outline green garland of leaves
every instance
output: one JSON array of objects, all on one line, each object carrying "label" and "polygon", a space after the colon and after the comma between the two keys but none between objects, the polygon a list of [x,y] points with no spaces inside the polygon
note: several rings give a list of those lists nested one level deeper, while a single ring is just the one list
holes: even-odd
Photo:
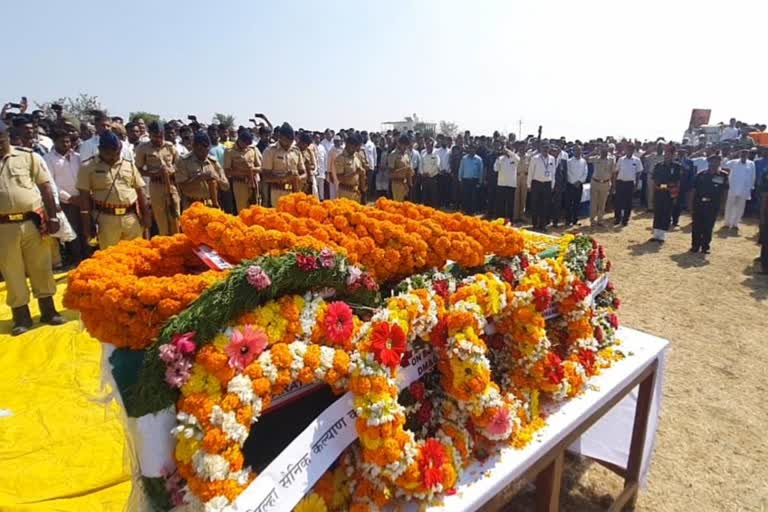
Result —
[{"label": "green garland of leaves", "polygon": [[[331,269],[321,266],[309,272],[302,270],[297,264],[297,254],[310,255],[317,258],[319,252],[311,250],[300,250],[276,256],[263,256],[253,260],[245,261],[232,270],[227,278],[214,284],[206,290],[184,311],[168,320],[157,339],[147,350],[137,383],[129,389],[124,401],[129,416],[136,417],[158,412],[174,404],[178,398],[179,392],[165,383],[165,364],[159,357],[159,347],[170,342],[173,335],[196,331],[195,339],[199,348],[211,342],[222,326],[262,304],[287,294],[302,293],[308,290],[334,289],[338,295],[346,297],[349,301],[367,307],[374,307],[380,303],[380,293],[361,287],[352,293],[347,284],[350,265],[344,256],[336,254]],[[262,290],[257,290],[247,280],[248,268],[254,265],[259,266],[271,278],[271,285]]]}]

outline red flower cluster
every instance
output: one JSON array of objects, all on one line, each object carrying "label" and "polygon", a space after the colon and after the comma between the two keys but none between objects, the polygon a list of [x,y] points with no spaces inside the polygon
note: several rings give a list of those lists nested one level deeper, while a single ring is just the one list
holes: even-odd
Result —
[{"label": "red flower cluster", "polygon": [[445,449],[439,441],[429,437],[422,448],[422,458],[419,463],[424,485],[428,488],[432,488],[443,482],[443,466],[446,458]]},{"label": "red flower cluster", "polygon": [[433,289],[436,294],[445,299],[447,299],[449,295],[449,289],[447,280],[441,279],[442,280],[437,280],[433,282]]},{"label": "red flower cluster", "polygon": [[583,300],[591,293],[591,289],[583,281],[577,280],[573,286],[573,291],[571,297],[575,302],[579,302]]},{"label": "red flower cluster", "polygon": [[385,322],[379,322],[373,327],[371,347],[375,357],[378,362],[393,369],[399,365],[406,348],[406,337],[402,328],[397,324],[392,324]]},{"label": "red flower cluster", "polygon": [[317,258],[313,255],[300,253],[296,255],[296,262],[298,267],[302,270],[308,272],[316,270],[318,266]]},{"label": "red flower cluster", "polygon": [[345,345],[351,336],[353,331],[353,313],[350,307],[344,302],[338,301],[329,304],[324,319],[324,326],[328,337],[334,344]]},{"label": "red flower cluster", "polygon": [[552,300],[552,296],[550,290],[547,288],[539,288],[534,290],[533,302],[537,311],[542,312],[546,310],[551,306]]},{"label": "red flower cluster", "polygon": [[515,276],[514,272],[511,267],[512,266],[506,265],[502,270],[501,274],[503,279],[507,282],[511,284],[515,284]]},{"label": "red flower cluster", "polygon": [[562,361],[558,355],[552,352],[549,352],[546,357],[547,374],[546,375],[549,382],[558,386],[564,377],[564,371],[561,365]]}]

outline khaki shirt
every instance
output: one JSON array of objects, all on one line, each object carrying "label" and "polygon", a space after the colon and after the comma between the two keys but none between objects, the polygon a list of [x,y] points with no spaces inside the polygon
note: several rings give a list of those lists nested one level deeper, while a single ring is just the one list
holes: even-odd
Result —
[{"label": "khaki shirt", "polygon": [[262,164],[262,154],[256,146],[249,146],[242,150],[236,145],[231,148],[226,150],[224,157],[224,162],[223,171],[228,176],[245,177],[249,176],[251,167],[256,175],[261,172]]},{"label": "khaki shirt", "polygon": [[365,171],[358,153],[356,153],[350,156],[345,150],[334,159],[334,170],[335,174],[338,179],[340,184],[351,187],[357,187],[361,176]]},{"label": "khaki shirt", "polygon": [[96,202],[113,207],[128,207],[137,201],[137,190],[145,186],[145,182],[133,162],[123,159],[119,160],[112,166],[101,160],[100,156],[96,155],[82,163],[77,178],[77,189],[85,193],[89,193]]},{"label": "khaki shirt", "polygon": [[197,200],[207,200],[211,198],[208,181],[208,179],[192,180],[206,174],[217,181],[219,190],[229,190],[229,184],[220,165],[218,163],[215,157],[209,155],[202,163],[192,152],[179,159],[177,164],[176,177],[176,182],[184,196]]},{"label": "khaki shirt", "polygon": [[412,177],[413,173],[410,155],[408,151],[402,153],[395,149],[389,155],[387,161],[387,165],[393,180],[402,182]]},{"label": "khaki shirt", "polygon": [[171,175],[175,170],[175,166],[179,158],[177,150],[174,144],[168,141],[164,141],[161,147],[154,147],[151,142],[146,142],[137,146],[135,150],[135,162],[136,166],[144,176],[156,177],[164,166],[170,168]]},{"label": "khaki shirt", "polygon": [[42,196],[38,186],[51,181],[49,173],[34,156],[30,149],[12,147],[9,153],[0,162],[0,214],[28,213],[43,207]]},{"label": "khaki shirt", "polygon": [[606,158],[602,158],[598,155],[594,155],[589,158],[589,162],[593,163],[594,170],[593,172],[592,179],[604,182],[611,179],[612,176],[615,169],[616,163],[615,158],[611,155],[607,155]]},{"label": "khaki shirt", "polygon": [[305,170],[308,174],[316,175],[317,163],[315,153],[310,144],[303,150],[300,151],[304,160]]},{"label": "khaki shirt", "polygon": [[262,166],[262,171],[264,180],[269,182],[280,183],[285,182],[285,179],[292,175],[300,175],[305,173],[305,166],[303,157],[298,147],[293,143],[288,150],[284,150],[277,141],[267,147],[265,151]]},{"label": "khaki shirt", "polygon": [[357,153],[358,158],[365,172],[369,172],[373,168],[371,162],[368,161],[368,157],[362,147]]}]

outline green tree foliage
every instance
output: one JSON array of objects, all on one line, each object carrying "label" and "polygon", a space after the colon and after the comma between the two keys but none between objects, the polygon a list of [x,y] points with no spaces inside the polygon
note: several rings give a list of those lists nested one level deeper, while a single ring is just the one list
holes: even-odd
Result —
[{"label": "green tree foliage", "polygon": [[234,127],[235,123],[235,116],[231,114],[215,113],[213,117],[213,122],[218,121],[218,124],[224,127],[229,128]]},{"label": "green tree foliage", "polygon": [[37,108],[44,111],[46,116],[50,118],[56,118],[55,114],[51,107],[54,103],[63,106],[63,116],[73,122],[93,122],[92,110],[96,110],[107,111],[100,102],[97,96],[93,96],[85,93],[81,93],[76,97],[61,97],[48,102],[40,103],[36,102]]}]

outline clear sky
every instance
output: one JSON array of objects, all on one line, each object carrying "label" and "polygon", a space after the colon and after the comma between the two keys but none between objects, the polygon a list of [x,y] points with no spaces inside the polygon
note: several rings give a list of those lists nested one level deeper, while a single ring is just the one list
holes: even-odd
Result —
[{"label": "clear sky", "polygon": [[136,110],[154,111],[166,118],[185,118],[190,112],[207,122],[214,112],[232,113],[242,125],[257,111],[266,113],[273,122],[288,120],[297,128],[353,127],[379,130],[381,123],[415,113],[429,121],[449,120],[476,133],[517,131],[522,119],[524,136],[543,124],[545,137],[587,138],[606,135],[680,138],[687,125],[691,108],[711,108],[714,122],[733,116],[748,122],[768,122],[767,1],[660,0],[628,1],[569,0],[528,2],[505,0],[267,1],[134,0],[127,2],[70,2],[8,0],[3,6],[3,25],[7,51],[1,101],[16,101],[25,94],[32,103],[84,92],[98,96],[113,115]]}]

